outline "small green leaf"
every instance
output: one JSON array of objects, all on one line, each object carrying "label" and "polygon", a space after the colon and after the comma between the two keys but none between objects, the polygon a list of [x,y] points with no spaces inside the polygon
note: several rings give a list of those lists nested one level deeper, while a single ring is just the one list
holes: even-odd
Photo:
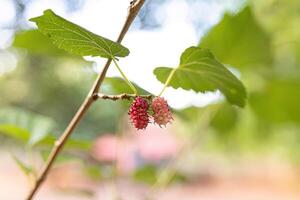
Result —
[{"label": "small green leaf", "polygon": [[49,133],[53,131],[55,124],[51,118],[18,108],[9,107],[0,109],[0,134],[4,134],[11,137],[21,140],[27,143],[28,145],[33,146],[38,143],[45,138],[46,138]]},{"label": "small green leaf", "polygon": [[134,173],[133,176],[135,180],[146,183],[152,185],[156,182],[157,170],[154,166],[150,165],[146,165],[141,168],[137,169]]},{"label": "small green leaf", "polygon": [[24,163],[14,155],[12,155],[13,158],[16,163],[23,173],[27,176],[31,175],[33,172],[34,174],[34,172],[33,168],[29,166]]},{"label": "small green leaf", "polygon": [[[104,81],[102,92],[106,94],[115,94],[128,93],[128,94],[132,93],[132,91],[131,89],[122,78],[116,77],[106,77]],[[150,94],[149,92],[143,89],[134,83],[132,83],[135,87],[140,95],[146,95]]]},{"label": "small green leaf", "polygon": [[[76,150],[86,151],[90,150],[92,143],[92,141],[87,139],[80,139],[70,138],[66,143],[65,148],[71,150],[78,149]],[[49,148],[53,146],[53,145],[57,139],[58,138],[52,135],[48,135],[40,141],[39,142],[37,145],[40,146],[45,146],[49,147]]]},{"label": "small green leaf", "polygon": [[169,76],[172,72],[173,76],[168,85],[176,89],[181,88],[187,90],[192,90],[196,92],[203,92],[220,90],[225,96],[230,103],[243,107],[245,104],[246,95],[246,91],[243,85],[240,80],[235,77],[226,67],[216,60],[212,53],[208,50],[197,47],[190,47],[182,54],[179,67],[175,68],[175,69],[167,67],[159,67],[154,70],[154,73],[159,81],[165,84]]},{"label": "small green leaf", "polygon": [[24,142],[27,142],[29,140],[30,136],[30,132],[27,130],[16,125],[12,124],[0,124],[0,134],[3,134],[9,137],[11,137],[20,140]]},{"label": "small green leaf", "polygon": [[103,179],[103,173],[102,175],[101,167],[100,167],[97,165],[88,164],[88,166],[85,162],[85,166],[84,171],[87,176],[93,180],[95,180],[96,181],[101,179],[102,177]]},{"label": "small green leaf", "polygon": [[31,128],[31,136],[28,142],[28,144],[32,146],[38,143],[44,139],[53,129],[54,125],[53,121],[48,119],[48,118],[39,116],[41,117],[35,119],[33,123],[34,123],[32,127]]},{"label": "small green leaf", "polygon": [[120,57],[124,57],[129,54],[129,50],[125,47],[117,43],[103,37],[97,35],[59,16],[55,14],[52,10],[49,9],[44,11],[44,15],[30,19],[30,21],[35,22],[42,33],[48,36],[53,40],[54,44],[63,49],[71,53],[76,54],[82,56],[99,56],[107,58]]}]

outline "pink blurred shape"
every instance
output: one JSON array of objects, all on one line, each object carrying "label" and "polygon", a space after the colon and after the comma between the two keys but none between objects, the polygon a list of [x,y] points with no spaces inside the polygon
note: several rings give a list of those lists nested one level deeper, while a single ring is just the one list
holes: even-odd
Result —
[{"label": "pink blurred shape", "polygon": [[125,138],[123,139],[111,134],[105,134],[107,135],[100,136],[95,142],[92,149],[92,156],[97,160],[101,162],[108,163],[117,162],[117,167],[120,172],[127,173],[131,172],[135,168],[134,155],[134,143],[133,143],[129,140]]},{"label": "pink blurred shape", "polygon": [[121,138],[111,134],[101,135],[94,143],[91,153],[94,158],[99,161],[105,163],[111,163],[116,161],[117,163],[118,170],[126,174],[131,172],[139,165],[144,162],[157,163],[163,160],[169,159],[177,155],[178,151],[180,150],[181,144],[177,138],[171,133],[170,129],[161,128],[152,126],[150,126],[144,131],[137,131],[133,130],[130,134],[126,134]]},{"label": "pink blurred shape", "polygon": [[113,162],[115,159],[116,161],[117,151],[117,144],[118,142],[116,136],[115,136],[111,134],[107,134],[102,136],[97,139],[96,140],[93,145],[91,155],[97,160],[101,162]]},{"label": "pink blurred shape", "polygon": [[176,156],[180,149],[181,144],[180,143],[178,139],[172,134],[170,129],[168,128],[162,128],[153,126],[149,126],[145,132],[141,134],[137,134],[137,140],[138,150],[141,157],[147,161],[152,162],[156,162]]}]

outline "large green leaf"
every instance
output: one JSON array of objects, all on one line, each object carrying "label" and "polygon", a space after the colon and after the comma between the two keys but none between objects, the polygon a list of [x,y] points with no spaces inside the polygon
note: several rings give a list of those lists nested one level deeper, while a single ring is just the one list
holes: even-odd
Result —
[{"label": "large green leaf", "polygon": [[[186,122],[199,125],[199,122],[206,121],[202,119],[209,119],[210,125],[212,127],[221,134],[226,133],[234,128],[237,122],[238,118],[238,109],[235,107],[231,105],[226,102],[221,102],[223,103],[209,105],[205,107],[195,107],[193,106],[185,108],[181,110],[176,110],[176,115]],[[210,117],[205,117],[208,116]]]},{"label": "large green leaf", "polygon": [[299,107],[300,99],[300,78],[278,78],[273,77],[272,79],[268,80],[265,84],[263,89],[259,91],[252,93],[249,98],[249,102],[257,116],[261,121],[275,124],[286,123],[290,123],[292,122],[300,124],[300,105]]},{"label": "large green leaf", "polygon": [[221,62],[236,67],[240,69],[244,69],[248,67],[259,66],[267,66],[271,65],[272,61],[271,45],[270,38],[264,31],[258,23],[254,17],[250,7],[245,7],[242,11],[235,15],[225,14],[222,20],[207,33],[201,40],[199,46],[201,47],[210,49]]},{"label": "large green leaf", "polygon": [[40,31],[46,35],[47,35],[53,40],[54,44],[63,49],[71,53],[83,56],[99,56],[107,58],[118,57],[124,57],[129,54],[129,50],[118,43],[112,41],[103,37],[97,35],[57,15],[53,11],[48,9],[49,10],[44,11],[44,15],[30,19],[30,21],[36,22],[37,26],[38,26]]},{"label": "large green leaf", "polygon": [[37,30],[28,30],[26,31],[18,32],[15,36],[13,43],[13,46],[19,48],[26,49],[29,53],[42,55],[55,56],[71,56],[71,54],[70,54],[54,45],[49,38]]},{"label": "large green leaf", "polygon": [[226,103],[222,103],[224,104],[220,104],[219,107],[217,111],[214,115],[211,121],[211,126],[217,130],[218,130],[220,134],[226,133],[227,131],[232,130],[235,126],[237,122],[238,116],[238,110],[234,107]]},{"label": "large green leaf", "polygon": [[196,47],[189,47],[182,55],[180,60],[180,64],[176,69],[165,67],[159,67],[154,70],[154,74],[156,75],[157,79],[165,84],[169,76],[173,74],[173,78],[170,80],[169,85],[176,89],[181,88],[187,90],[193,90],[196,92],[203,92],[220,90],[225,96],[230,103],[243,107],[245,105],[246,93],[245,89],[243,85],[240,80],[235,77],[230,71],[219,62],[215,58],[209,50]]}]

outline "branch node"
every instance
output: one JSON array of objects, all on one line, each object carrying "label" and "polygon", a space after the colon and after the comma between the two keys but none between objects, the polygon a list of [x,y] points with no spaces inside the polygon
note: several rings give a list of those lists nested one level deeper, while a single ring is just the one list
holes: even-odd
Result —
[{"label": "branch node", "polygon": [[58,140],[57,139],[54,143],[54,146],[58,147],[60,145],[60,141]]},{"label": "branch node", "polygon": [[93,93],[92,96],[93,101],[95,101],[99,98],[97,93]]}]

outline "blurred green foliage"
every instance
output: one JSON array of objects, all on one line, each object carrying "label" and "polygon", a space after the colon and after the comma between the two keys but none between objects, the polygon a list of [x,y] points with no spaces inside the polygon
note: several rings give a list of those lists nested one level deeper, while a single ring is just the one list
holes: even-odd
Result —
[{"label": "blurred green foliage", "polygon": [[[295,22],[300,18],[300,13],[296,11],[300,6],[293,0],[283,2],[275,0],[276,1],[251,1],[251,4],[242,9],[239,13],[233,14],[226,13],[221,21],[210,30],[200,41],[199,46],[209,48],[221,62],[229,64],[240,71],[240,75],[246,86],[249,96],[248,104],[246,110],[240,110],[226,106],[220,106],[218,111],[212,116],[211,127],[216,128],[207,139],[207,144],[216,148],[220,148],[222,152],[227,148],[236,153],[244,151],[254,153],[265,151],[272,154],[276,154],[277,150],[284,151],[288,156],[292,155],[293,160],[300,160],[300,156],[296,156],[291,152],[299,152],[300,148],[292,144],[300,142],[299,104],[300,100],[299,79],[299,48],[295,48],[299,42],[299,37],[296,37],[296,33],[300,33],[300,28],[295,26]],[[291,142],[291,146],[288,145],[289,141]],[[226,134],[226,138],[222,137]]]},{"label": "blurred green foliage", "polygon": [[33,168],[30,166],[28,166],[23,162],[15,156],[13,156],[13,158],[17,164],[18,166],[26,176],[30,176],[31,174],[35,173]]},{"label": "blurred green foliage", "polygon": [[298,105],[300,102],[300,91],[299,93],[300,85],[300,79],[290,78],[291,79],[283,78],[285,79],[279,78],[273,78],[267,80],[262,90],[254,92],[253,93],[250,99],[250,103],[254,110],[254,111],[264,122],[277,124],[282,123],[291,123],[300,124],[300,106]]},{"label": "blurred green foliage", "polygon": [[253,13],[251,8],[248,6],[236,14],[225,13],[223,19],[206,34],[201,40],[199,46],[210,49],[222,63],[228,64],[237,68],[241,70],[245,68],[252,68],[258,66],[267,67],[271,67],[273,56],[272,58],[271,38],[258,23]]},{"label": "blurred green foliage", "polygon": [[[185,177],[181,174],[179,172],[175,172],[169,169],[165,171],[161,172],[156,166],[152,165],[145,165],[134,172],[133,176],[135,180],[151,185],[158,186],[160,185],[161,187],[166,181],[168,185],[169,184],[181,182],[186,180],[186,177]],[[160,179],[156,179],[159,175]]]},{"label": "blurred green foliage", "polygon": [[[202,108],[192,107],[176,111],[176,126],[183,127],[183,134],[188,137],[196,143],[200,143],[194,136],[199,134],[201,140],[201,151],[218,151],[224,153],[240,153],[261,154],[262,152],[273,153],[277,152],[294,160],[300,161],[300,66],[300,29],[299,25],[300,17],[300,5],[298,0],[274,0],[270,1],[252,0],[249,4],[236,13],[225,13],[220,22],[210,29],[203,38],[199,38],[199,46],[210,49],[219,61],[232,67],[246,86],[249,98],[245,110],[230,105],[222,99],[216,103]],[[11,47],[5,51],[14,52],[18,59],[18,66],[12,72],[0,74],[0,127],[1,139],[13,138],[29,146],[49,149],[71,119],[90,88],[96,76],[92,69],[92,63],[71,55],[55,47],[46,37],[34,30],[24,30],[16,33]],[[69,148],[86,151],[90,149],[96,136],[106,133],[118,133],[122,127],[122,117],[128,113],[126,107],[130,102],[125,100],[124,104],[108,101],[100,101],[95,103],[83,120],[67,145]],[[119,78],[106,78],[101,91],[110,94],[117,94],[127,92],[131,93],[130,88]],[[157,175],[156,169],[151,166],[144,166],[133,175],[139,180],[149,183],[154,183],[153,176]],[[89,172],[100,177],[100,172],[92,166]],[[144,89],[138,88],[140,94],[149,94]]]},{"label": "blurred green foliage", "polygon": [[[243,8],[237,13],[226,13],[221,21],[208,31],[206,35],[200,39],[199,46],[209,48],[222,63],[228,64],[239,71],[241,78],[246,86],[249,97],[248,104],[245,109],[239,109],[223,102],[203,108],[191,107],[178,112],[178,116],[182,119],[185,127],[196,134],[202,134],[201,141],[205,139],[201,150],[216,151],[224,153],[251,155],[261,155],[262,153],[279,154],[294,161],[300,161],[299,146],[300,139],[299,106],[300,99],[299,44],[300,39],[296,36],[300,31],[299,27],[295,26],[295,22],[300,19],[300,13],[295,11],[300,7],[294,0],[284,2],[275,0],[276,1],[251,1],[250,5]],[[209,128],[200,125],[207,119],[206,114],[209,119]]]},{"label": "blurred green foliage", "polygon": [[44,139],[47,135],[49,133],[53,130],[54,125],[54,121],[50,118],[32,113],[16,108],[8,108],[6,109],[2,108],[0,112],[0,130],[1,132],[17,139],[19,139],[29,144],[30,145],[34,145]]}]

